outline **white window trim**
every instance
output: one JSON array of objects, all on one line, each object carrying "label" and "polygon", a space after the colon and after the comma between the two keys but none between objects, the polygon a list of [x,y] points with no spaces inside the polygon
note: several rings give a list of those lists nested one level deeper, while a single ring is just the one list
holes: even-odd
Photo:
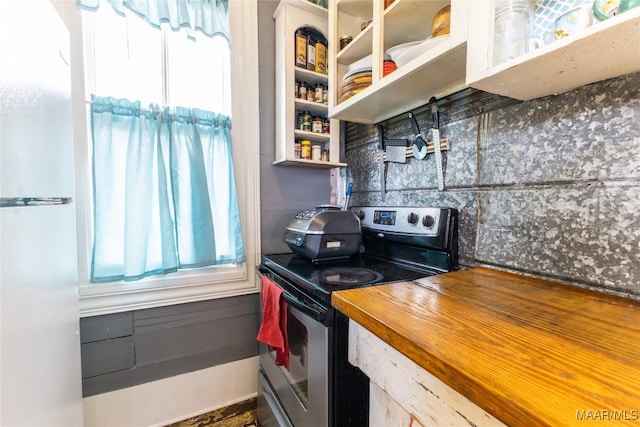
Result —
[{"label": "white window trim", "polygon": [[232,121],[232,133],[235,174],[247,261],[233,266],[222,266],[205,269],[182,270],[176,273],[151,277],[135,282],[89,283],[91,249],[90,198],[90,161],[86,147],[90,144],[87,123],[81,13],[74,2],[66,2],[65,19],[71,33],[73,107],[76,175],[76,208],[78,236],[78,273],[80,313],[82,317],[253,293],[259,291],[255,270],[260,261],[259,170],[259,103],[257,95],[259,86],[257,0],[229,0],[229,15],[232,47],[231,51]]}]

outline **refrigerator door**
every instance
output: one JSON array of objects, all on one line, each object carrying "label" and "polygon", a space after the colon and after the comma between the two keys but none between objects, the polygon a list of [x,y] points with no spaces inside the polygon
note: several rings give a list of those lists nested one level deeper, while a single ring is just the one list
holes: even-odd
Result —
[{"label": "refrigerator door", "polygon": [[73,197],[74,185],[70,87],[69,44],[68,32],[49,0],[21,0],[17,1],[0,1],[0,14],[3,18],[0,28],[0,112],[0,198],[39,197]]},{"label": "refrigerator door", "polygon": [[1,335],[0,358],[0,426],[82,426],[82,404],[78,298],[75,233],[75,217],[73,205],[0,208],[0,321]]},{"label": "refrigerator door", "polygon": [[49,0],[0,1],[0,139],[0,426],[81,426],[83,422],[81,380],[75,213],[74,204],[10,207],[12,199],[55,198],[71,199],[74,193],[73,153],[68,32]]}]

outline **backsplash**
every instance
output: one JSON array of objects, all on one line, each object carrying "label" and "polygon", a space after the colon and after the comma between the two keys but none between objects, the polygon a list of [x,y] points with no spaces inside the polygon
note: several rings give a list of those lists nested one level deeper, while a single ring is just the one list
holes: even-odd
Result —
[{"label": "backsplash", "polygon": [[[346,161],[349,166],[343,173],[342,180],[354,183],[351,205],[428,205],[454,207],[459,210],[460,263],[466,266],[486,265],[640,299],[640,72],[583,87],[568,93],[522,102],[469,89],[439,101],[441,137],[450,139],[451,149],[443,154],[445,177],[445,191],[437,191],[434,155],[429,155],[425,160],[408,159],[407,164],[387,163],[386,201],[382,202],[380,190],[380,166],[376,163],[377,137],[375,126],[347,123]],[[385,138],[413,138],[406,114],[384,122]],[[421,129],[428,129],[432,122],[426,106],[414,111]]]}]

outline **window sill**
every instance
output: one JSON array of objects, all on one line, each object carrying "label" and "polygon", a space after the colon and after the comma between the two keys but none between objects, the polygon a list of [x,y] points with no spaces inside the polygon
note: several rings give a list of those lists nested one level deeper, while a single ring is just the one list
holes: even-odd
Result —
[{"label": "window sill", "polygon": [[162,276],[149,277],[135,282],[118,281],[106,283],[98,283],[84,284],[79,287],[80,300],[80,317],[86,317],[183,303],[255,293],[259,291],[258,283],[248,269],[247,262],[233,266],[212,268],[172,273]]}]

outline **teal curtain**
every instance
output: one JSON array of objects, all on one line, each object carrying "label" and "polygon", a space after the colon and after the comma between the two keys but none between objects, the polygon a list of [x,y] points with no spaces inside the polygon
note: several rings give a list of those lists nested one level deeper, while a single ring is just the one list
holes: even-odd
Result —
[{"label": "teal curtain", "polygon": [[[152,25],[159,27],[162,22],[167,22],[174,31],[182,28],[187,28],[193,31],[198,30],[209,36],[221,35],[229,39],[228,8],[228,0],[104,0],[111,4],[116,12],[123,14],[125,6],[146,20]],[[79,6],[87,10],[98,10],[101,0],[76,0]]]},{"label": "teal curtain", "polygon": [[185,108],[163,108],[153,105],[143,108],[139,102],[93,96],[91,103],[94,199],[94,242],[92,256],[91,281],[136,280],[150,275],[173,272],[179,269],[241,262],[246,260],[234,176],[229,118],[212,112]]}]

